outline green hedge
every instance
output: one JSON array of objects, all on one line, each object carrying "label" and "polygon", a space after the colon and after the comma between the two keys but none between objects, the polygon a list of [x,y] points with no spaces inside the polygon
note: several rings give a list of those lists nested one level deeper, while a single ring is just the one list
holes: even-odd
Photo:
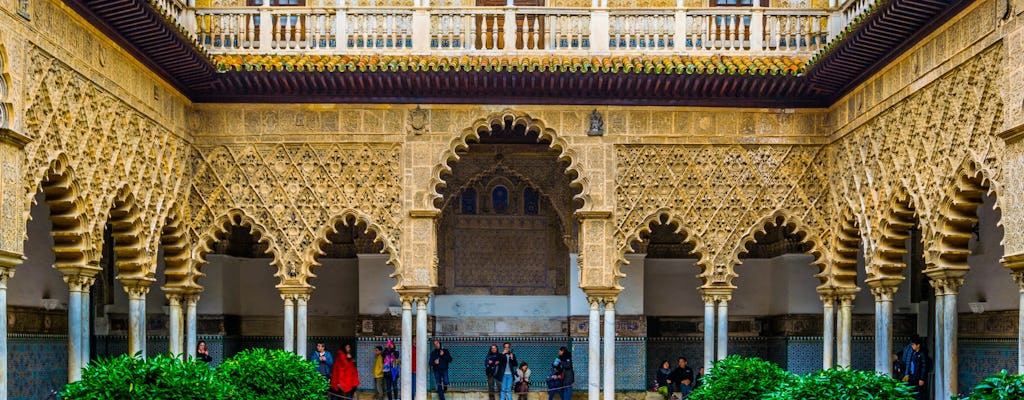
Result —
[{"label": "green hedge", "polygon": [[159,355],[145,359],[125,355],[95,360],[86,367],[80,381],[67,385],[60,397],[66,400],[225,400],[229,399],[254,400],[323,400],[329,385],[326,380],[316,372],[314,364],[295,354],[281,350],[254,349],[244,351],[225,361],[214,371],[206,363],[190,359],[186,361],[167,355]]},{"label": "green hedge", "polygon": [[999,373],[988,377],[974,387],[972,392],[969,396],[962,398],[968,400],[1011,400],[1024,399],[1024,375],[1013,375],[1004,370]]},{"label": "green hedge", "polygon": [[689,400],[753,400],[764,399],[785,383],[794,380],[796,376],[785,371],[773,363],[756,358],[748,358],[734,355],[715,362],[714,366],[704,377],[702,385],[690,395]]}]

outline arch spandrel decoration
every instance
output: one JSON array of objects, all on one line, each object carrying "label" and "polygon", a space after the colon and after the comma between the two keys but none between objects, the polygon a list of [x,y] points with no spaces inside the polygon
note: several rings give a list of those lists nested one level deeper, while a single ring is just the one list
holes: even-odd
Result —
[{"label": "arch spandrel decoration", "polygon": [[782,209],[804,221],[809,232],[821,232],[831,219],[828,179],[829,159],[820,147],[773,145],[756,146],[720,145],[669,146],[661,145],[620,145],[615,147],[617,161],[616,192],[616,239],[621,263],[629,242],[648,223],[646,219],[662,210],[667,210],[692,230],[691,234],[701,238],[705,248],[702,260],[704,285],[728,285],[744,233],[765,215]]},{"label": "arch spandrel decoration", "polygon": [[[243,211],[261,224],[265,235],[277,248],[277,275],[285,286],[306,286],[310,267],[316,265],[315,257],[330,224],[335,218],[352,216],[372,228],[394,258],[397,253],[401,204],[400,146],[394,144],[354,143],[314,144],[254,144],[198,148],[195,156],[197,165],[189,202],[193,218],[189,224],[195,237],[201,237],[202,230],[216,223],[216,219],[234,209]],[[401,273],[401,263],[395,257],[392,261],[397,273]]]}]

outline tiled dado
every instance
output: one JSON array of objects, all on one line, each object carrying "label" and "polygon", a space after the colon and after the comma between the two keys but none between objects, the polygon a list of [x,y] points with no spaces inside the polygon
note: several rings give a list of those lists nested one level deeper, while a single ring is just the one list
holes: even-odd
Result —
[{"label": "tiled dado", "polygon": [[68,359],[67,354],[67,336],[61,335],[8,334],[8,341],[8,378],[8,395],[10,400],[35,400],[47,398],[51,391],[58,391],[62,389],[67,380]]}]

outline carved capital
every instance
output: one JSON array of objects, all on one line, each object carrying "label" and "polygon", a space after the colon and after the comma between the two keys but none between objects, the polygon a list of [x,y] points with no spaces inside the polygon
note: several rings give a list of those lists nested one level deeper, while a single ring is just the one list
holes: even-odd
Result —
[{"label": "carved capital", "polygon": [[143,285],[134,285],[130,286],[125,286],[123,287],[125,291],[128,295],[130,300],[144,300],[150,289],[149,286]]},{"label": "carved capital", "polygon": [[943,277],[939,278],[933,278],[929,280],[930,285],[935,289],[936,296],[947,295],[957,295],[959,288],[964,284],[964,279],[960,277]]},{"label": "carved capital", "polygon": [[95,278],[92,276],[80,275],[65,275],[63,278],[68,285],[71,292],[87,292],[92,285],[95,281]]},{"label": "carved capital", "polygon": [[1024,293],[1024,271],[1020,271],[1016,272],[1013,272],[1011,275],[1014,280],[1017,284],[1021,292]]},{"label": "carved capital", "polygon": [[872,294],[878,302],[892,302],[894,295],[897,291],[898,288],[894,286],[881,286],[877,287],[873,287],[870,289]]},{"label": "carved capital", "polygon": [[308,302],[311,296],[309,293],[301,293],[299,294],[295,294],[294,297],[295,301],[300,304],[303,304]]},{"label": "carved capital", "polygon": [[291,293],[283,293],[280,295],[286,306],[294,304],[296,299],[295,294]]},{"label": "carved capital", "polygon": [[590,309],[593,310],[599,310],[600,308],[602,299],[598,296],[587,296],[588,303],[590,304]]},{"label": "carved capital", "polygon": [[14,276],[14,268],[10,268],[0,267],[0,289],[6,288],[6,284],[7,280]]},{"label": "carved capital", "polygon": [[176,293],[166,293],[165,296],[169,302],[169,306],[174,307],[180,307],[184,302],[184,295]]},{"label": "carved capital", "polygon": [[617,296],[609,296],[603,298],[604,305],[606,311],[614,311],[614,307],[617,300]]},{"label": "carved capital", "polygon": [[838,301],[836,294],[830,294],[820,294],[820,298],[825,308],[826,307],[834,307],[836,302]]},{"label": "carved capital", "polygon": [[705,305],[713,305],[717,302],[716,296],[708,294],[702,294],[701,297],[702,300]]},{"label": "carved capital", "polygon": [[195,306],[199,300],[200,296],[198,293],[190,293],[192,294],[187,294],[183,295],[183,300],[184,298],[185,303],[191,307]]},{"label": "carved capital", "polygon": [[855,299],[855,294],[841,294],[836,296],[836,298],[839,303],[841,307],[851,307]]}]

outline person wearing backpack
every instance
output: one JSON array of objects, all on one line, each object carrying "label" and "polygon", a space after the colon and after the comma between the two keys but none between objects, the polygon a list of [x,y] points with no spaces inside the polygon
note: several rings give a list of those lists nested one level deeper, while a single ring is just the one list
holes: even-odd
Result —
[{"label": "person wearing backpack", "polygon": [[562,399],[572,400],[573,386],[575,378],[571,353],[567,347],[563,346],[558,349],[558,363],[562,370],[564,391],[563,389]]}]

